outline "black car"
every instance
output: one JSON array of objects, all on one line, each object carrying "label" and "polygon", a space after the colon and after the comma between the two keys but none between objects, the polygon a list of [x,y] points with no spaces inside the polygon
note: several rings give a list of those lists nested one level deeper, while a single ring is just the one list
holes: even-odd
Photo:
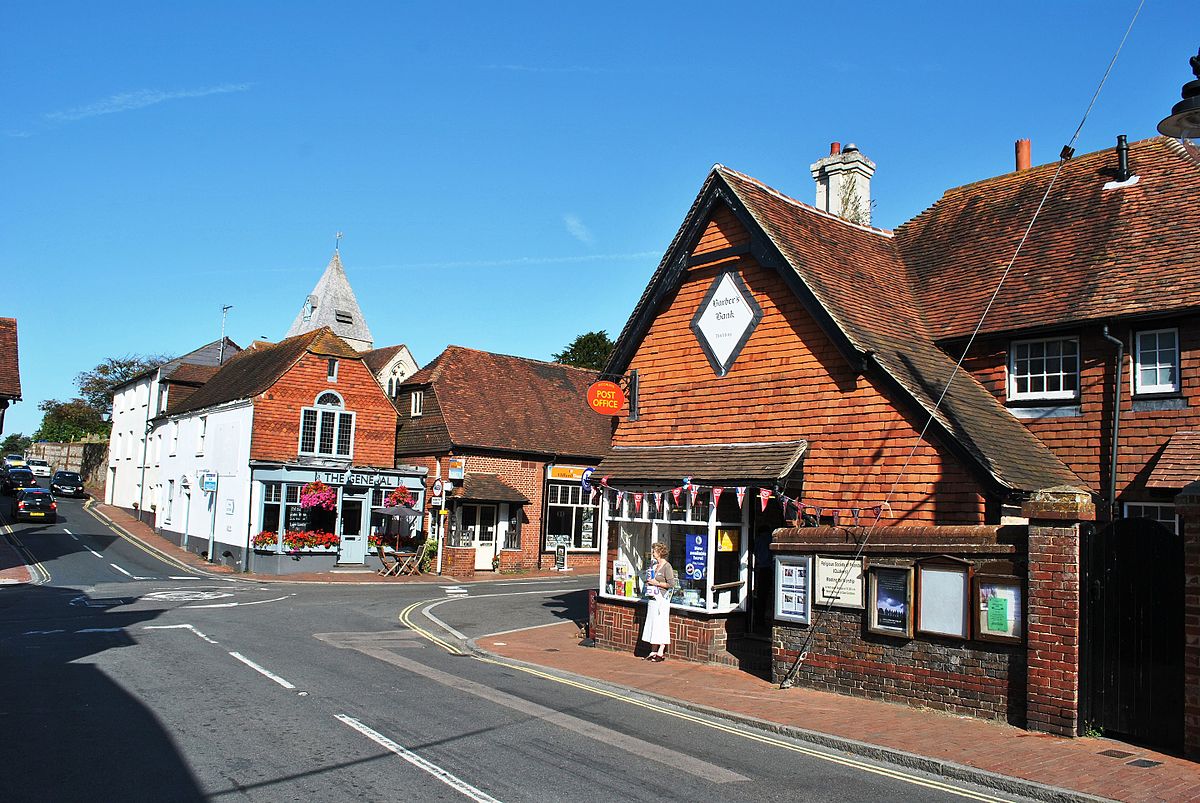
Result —
[{"label": "black car", "polygon": [[18,491],[12,503],[11,514],[13,520],[47,521],[52,522],[56,520],[57,505],[52,494],[48,490],[34,487]]},{"label": "black car", "polygon": [[12,495],[24,488],[38,487],[36,479],[30,469],[22,467],[11,467],[5,474],[2,481],[2,489],[5,494]]},{"label": "black car", "polygon": [[50,490],[57,495],[63,496],[86,497],[83,480],[77,472],[60,470],[54,473],[49,483]]}]

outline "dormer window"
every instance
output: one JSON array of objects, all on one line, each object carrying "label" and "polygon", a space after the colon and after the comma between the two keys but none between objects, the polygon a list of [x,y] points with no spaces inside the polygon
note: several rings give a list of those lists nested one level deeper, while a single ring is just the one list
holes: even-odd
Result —
[{"label": "dormer window", "polygon": [[299,454],[306,455],[347,458],[351,457],[353,449],[354,413],[345,411],[342,398],[336,392],[326,391],[318,396],[313,407],[303,408],[301,412]]},{"label": "dormer window", "polygon": [[329,358],[327,362],[327,381],[332,382],[337,382],[338,366],[338,359]]},{"label": "dormer window", "polygon": [[1079,347],[1077,338],[1055,338],[1012,342],[1009,356],[1008,397],[1012,401],[1029,400],[1056,400],[1071,401],[1077,399],[1079,394]]},{"label": "dormer window", "polygon": [[414,390],[411,397],[411,407],[410,412],[412,417],[419,417],[422,415],[423,403],[423,391],[419,390]]},{"label": "dormer window", "polygon": [[350,312],[343,310],[335,310],[335,319],[337,323],[352,325],[354,322],[352,314]]}]

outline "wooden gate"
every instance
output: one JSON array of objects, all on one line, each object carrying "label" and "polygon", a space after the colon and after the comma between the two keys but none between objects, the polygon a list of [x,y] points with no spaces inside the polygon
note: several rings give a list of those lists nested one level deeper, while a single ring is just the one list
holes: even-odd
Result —
[{"label": "wooden gate", "polygon": [[1183,709],[1184,587],[1182,538],[1150,519],[1122,519],[1083,536],[1081,562],[1082,577],[1080,721],[1085,730],[1100,729],[1105,735],[1169,749],[1180,749],[1183,737]]}]

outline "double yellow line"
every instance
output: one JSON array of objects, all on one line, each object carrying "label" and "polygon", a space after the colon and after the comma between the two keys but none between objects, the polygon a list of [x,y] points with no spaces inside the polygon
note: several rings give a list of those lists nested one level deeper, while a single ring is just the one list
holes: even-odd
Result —
[{"label": "double yellow line", "polygon": [[151,548],[136,538],[131,536],[120,528],[113,522],[93,509],[94,500],[88,499],[83,508],[94,518],[128,543],[140,549],[144,552],[174,567],[194,575],[203,577],[208,576],[205,572],[200,571],[180,561],[167,553]]},{"label": "double yellow line", "polygon": [[20,540],[6,519],[0,519],[0,534],[7,535],[33,575],[30,585],[41,585],[47,583],[52,579],[50,573]]},{"label": "double yellow line", "polygon": [[[529,667],[473,654],[476,660],[513,670],[517,670],[533,676],[611,699],[752,741],[876,775],[973,800],[989,803],[1003,803],[1006,799],[968,790],[935,780],[806,747],[787,741],[736,727],[650,702],[631,698],[627,696]],[[399,615],[399,622],[451,654],[459,656],[468,654],[413,623],[410,615],[421,605],[428,604],[430,600],[421,600],[406,607]]]}]

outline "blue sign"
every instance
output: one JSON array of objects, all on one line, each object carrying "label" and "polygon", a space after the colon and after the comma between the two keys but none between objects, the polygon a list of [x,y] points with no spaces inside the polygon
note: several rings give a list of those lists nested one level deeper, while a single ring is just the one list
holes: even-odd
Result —
[{"label": "blue sign", "polygon": [[708,534],[685,534],[685,564],[684,571],[686,576],[694,580],[703,580],[706,574],[708,555]]},{"label": "blue sign", "polygon": [[588,467],[583,470],[581,481],[581,485],[583,493],[590,493],[591,489],[589,481],[591,476],[594,471],[594,467]]}]

